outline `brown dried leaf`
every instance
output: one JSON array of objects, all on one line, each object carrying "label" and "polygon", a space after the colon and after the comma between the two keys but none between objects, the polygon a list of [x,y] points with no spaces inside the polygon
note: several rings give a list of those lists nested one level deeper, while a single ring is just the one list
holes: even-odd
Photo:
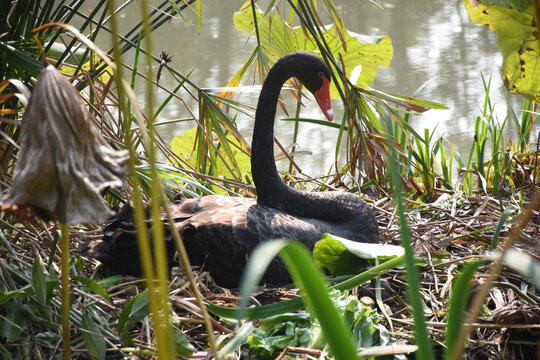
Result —
[{"label": "brown dried leaf", "polygon": [[22,122],[22,133],[21,148],[14,174],[14,181],[3,203],[31,206],[43,219],[55,219],[70,225],[81,223],[98,223],[111,214],[111,209],[99,194],[108,187],[121,186],[127,171],[128,152],[113,150],[89,121],[89,115],[79,94],[61,73],[52,66],[48,66],[41,73]]}]

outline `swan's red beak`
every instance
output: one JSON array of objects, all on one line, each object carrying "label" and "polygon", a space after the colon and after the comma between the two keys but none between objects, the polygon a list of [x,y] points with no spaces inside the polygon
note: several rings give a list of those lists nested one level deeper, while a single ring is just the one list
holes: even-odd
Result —
[{"label": "swan's red beak", "polygon": [[332,121],[334,116],[331,106],[330,89],[330,82],[325,76],[321,76],[323,83],[320,89],[313,94],[318,104],[326,117],[330,121]]}]

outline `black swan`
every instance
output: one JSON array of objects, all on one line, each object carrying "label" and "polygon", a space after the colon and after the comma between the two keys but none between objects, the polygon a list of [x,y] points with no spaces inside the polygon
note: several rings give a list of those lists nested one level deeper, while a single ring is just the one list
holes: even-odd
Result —
[{"label": "black swan", "polygon": [[[346,192],[302,192],[285,185],[278,174],[273,155],[274,123],[278,98],[283,84],[291,77],[296,77],[314,96],[328,119],[332,120],[329,92],[330,76],[328,68],[320,58],[308,52],[298,51],[283,57],[271,68],[261,90],[255,117],[251,163],[253,180],[257,190],[258,199],[223,196],[206,196],[194,199],[181,198],[170,205],[178,229],[181,233],[192,265],[200,266],[210,273],[217,284],[226,287],[237,287],[249,255],[256,245],[265,240],[279,238],[291,238],[298,239],[311,249],[324,232],[361,242],[378,242],[378,225],[371,208],[359,197]],[[136,275],[141,273],[130,208],[125,207],[104,228],[104,238],[85,247],[83,254],[98,259],[115,272]],[[291,281],[288,273],[280,259],[274,260],[261,281],[269,285],[281,285]],[[174,249],[173,241],[168,241],[169,261],[173,261]]]}]

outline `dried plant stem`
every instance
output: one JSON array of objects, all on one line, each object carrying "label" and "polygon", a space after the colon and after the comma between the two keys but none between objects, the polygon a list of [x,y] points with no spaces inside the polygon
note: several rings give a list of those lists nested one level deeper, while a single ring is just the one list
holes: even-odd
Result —
[{"label": "dried plant stem", "polygon": [[509,238],[503,247],[503,250],[499,258],[491,265],[489,273],[485,280],[486,280],[473,300],[469,314],[457,338],[449,360],[456,360],[460,358],[466,343],[467,338],[474,327],[474,323],[478,316],[487,297],[492,284],[500,274],[503,266],[502,261],[506,250],[510,249],[519,238],[519,233],[528,223],[531,219],[534,212],[540,208],[540,191],[535,191],[531,201],[520,216],[517,223],[512,228],[509,233]]},{"label": "dried plant stem", "polygon": [[[209,344],[215,359],[219,360],[220,358],[217,348],[213,330],[212,322],[205,304],[204,299],[197,286],[195,279],[191,270],[191,266],[189,260],[181,235],[175,226],[174,227],[175,222],[173,218],[169,206],[164,206],[165,211],[167,216],[167,220],[170,225],[171,232],[181,261],[180,262],[187,277],[192,291],[196,298],[197,303],[201,311],[205,327],[207,332]],[[162,188],[162,200],[166,202],[166,196]]]},{"label": "dried plant stem", "polygon": [[71,347],[70,340],[70,323],[69,319],[70,305],[69,282],[69,258],[70,237],[68,225],[62,223],[61,228],[62,241],[61,239],[61,294],[62,302],[61,306],[62,322],[62,358],[65,360],[70,360],[70,351]]},{"label": "dried plant stem", "polygon": [[[156,277],[158,281],[155,291],[151,296],[154,300],[155,309],[153,313],[154,329],[156,333],[156,341],[159,359],[176,359],[176,353],[173,334],[169,319],[170,304],[168,294],[169,277],[163,224],[161,220],[160,202],[161,183],[157,169],[156,160],[154,118],[155,89],[152,83],[147,83],[145,111],[147,115],[147,130],[150,141],[144,143],[150,166],[152,180],[150,194],[152,200],[150,208],[152,220],[152,225],[151,229],[153,242],[153,253],[155,257],[154,268]],[[143,25],[147,54],[145,58],[148,68],[147,73],[149,78],[154,78],[153,74],[152,41],[149,9],[150,7],[149,1],[142,1],[140,6]],[[148,282],[155,280],[148,278]]]}]

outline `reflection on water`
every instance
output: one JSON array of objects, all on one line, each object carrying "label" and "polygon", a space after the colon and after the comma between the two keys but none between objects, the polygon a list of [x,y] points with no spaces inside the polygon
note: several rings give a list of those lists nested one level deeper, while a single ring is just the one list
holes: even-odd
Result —
[{"label": "reflection on water", "polygon": [[[406,1],[392,0],[384,1],[382,11],[367,0],[334,0],[339,7],[347,28],[358,33],[370,35],[390,35],[394,49],[394,56],[389,68],[380,68],[373,86],[385,92],[410,95],[423,86],[418,97],[440,102],[448,106],[450,110],[432,110],[412,118],[413,127],[421,134],[424,128],[435,129],[437,136],[444,136],[449,145],[455,143],[462,153],[467,154],[473,137],[474,120],[481,112],[484,96],[481,73],[488,78],[492,74],[492,99],[496,106],[498,118],[501,122],[506,114],[506,105],[499,74],[499,70],[502,59],[496,44],[496,35],[486,27],[471,23],[461,1],[429,0]],[[220,87],[225,85],[248,58],[254,48],[254,40],[236,30],[232,21],[233,12],[240,8],[242,1],[204,0],[202,33],[198,35],[196,26],[186,24],[178,17],[154,32],[154,54],[164,50],[172,54],[174,67],[185,74],[196,67],[191,79],[202,87]],[[302,156],[297,159],[305,173],[316,175],[328,172],[334,160],[335,138],[337,131],[302,124],[298,141],[302,150],[312,151],[314,156]],[[181,101],[172,101],[160,116],[160,121],[190,116]],[[161,133],[167,141],[195,124],[179,123],[161,127]],[[292,124],[277,123],[276,133],[282,144],[290,144],[292,136]],[[237,122],[243,134],[249,139],[253,120],[245,116],[238,116]],[[314,103],[307,103],[300,116],[324,118]],[[240,101],[255,105],[257,100],[257,92],[240,93]],[[161,82],[172,90],[177,83],[168,76],[162,76]],[[163,101],[168,94],[158,90],[158,101]],[[187,101],[188,106],[196,113],[196,103]],[[513,101],[518,107],[521,100],[516,96]],[[125,14],[126,18],[139,15]],[[295,109],[291,106],[291,115]]]}]

